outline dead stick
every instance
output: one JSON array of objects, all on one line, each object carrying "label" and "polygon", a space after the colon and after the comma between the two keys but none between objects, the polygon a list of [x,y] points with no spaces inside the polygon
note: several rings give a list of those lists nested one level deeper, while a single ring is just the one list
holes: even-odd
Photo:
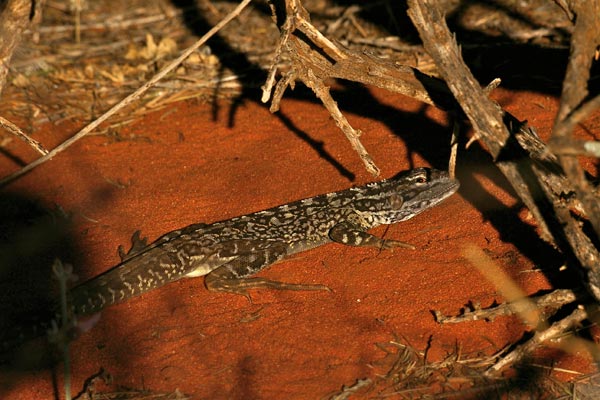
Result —
[{"label": "dead stick", "polygon": [[496,374],[507,366],[515,363],[530,355],[533,351],[543,343],[553,338],[557,338],[566,331],[582,321],[587,317],[586,311],[578,308],[573,313],[552,325],[551,327],[543,331],[538,331],[529,341],[513,350],[488,369],[484,374],[489,377],[496,376]]},{"label": "dead stick", "polygon": [[336,102],[331,96],[329,89],[326,85],[313,74],[311,70],[307,70],[308,78],[303,81],[316,95],[322,102],[334,120],[336,124],[343,132],[353,148],[357,153],[363,162],[367,171],[374,176],[378,176],[380,171],[370,155],[362,144],[360,140],[361,131],[353,128],[339,109]]},{"label": "dead stick", "polygon": [[[586,104],[581,105],[588,94],[588,83],[591,68],[597,47],[600,43],[600,0],[582,0],[571,4],[577,16],[571,42],[571,53],[564,81],[559,110],[557,114],[553,130],[552,140],[556,141],[572,139],[574,126],[600,104],[600,97],[596,97]],[[600,235],[600,202],[592,192],[590,186],[585,177],[583,169],[575,155],[562,154],[559,159],[566,175],[572,183],[594,230],[597,236]],[[600,274],[600,267],[595,273]]]},{"label": "dead stick", "polygon": [[32,138],[26,134],[17,126],[8,120],[1,116],[0,117],[0,125],[8,131],[21,139],[27,143],[43,156],[48,154],[48,150],[47,150],[37,141]]},{"label": "dead stick", "polygon": [[[502,113],[493,102],[489,99],[464,63],[454,36],[450,32],[446,24],[443,13],[439,10],[436,2],[428,0],[418,1],[414,0],[408,2],[409,6],[408,14],[418,31],[423,41],[425,49],[434,60],[450,89],[474,127],[476,138],[482,140],[492,156],[496,158],[504,147],[510,135],[503,122],[503,117]],[[544,237],[550,240],[554,240],[551,232],[545,221],[541,210],[536,203],[535,195],[527,184],[527,179],[513,162],[499,162],[498,166],[505,175],[538,222]]]},{"label": "dead stick", "polygon": [[502,111],[488,97],[464,62],[455,39],[450,33],[445,21],[444,16],[436,2],[432,0],[417,1],[413,0],[408,2],[409,6],[408,14],[418,30],[426,50],[435,61],[440,73],[444,78],[449,88],[469,119],[475,130],[476,134],[482,138],[494,158],[498,156],[505,145],[510,135],[502,120]]},{"label": "dead stick", "polygon": [[[520,303],[520,299],[517,299],[516,302],[506,302],[499,305],[484,309],[477,305],[470,311],[465,311],[459,315],[455,316],[446,316],[437,310],[433,311],[437,322],[441,324],[460,323],[467,321],[490,320],[490,321],[499,316],[503,316],[512,315],[519,312],[518,308],[523,308],[524,303]],[[542,310],[548,308],[557,309],[569,303],[576,301],[583,294],[569,289],[558,289],[543,295],[527,298],[534,304],[537,309]]]},{"label": "dead stick", "polygon": [[240,14],[243,9],[249,4],[251,0],[243,0],[240,4],[216,25],[200,39],[186,50],[177,58],[156,74],[147,82],[134,92],[110,109],[104,114],[89,124],[73,136],[55,148],[44,156],[27,165],[20,170],[0,180],[0,187],[4,186],[38,166],[49,160],[88,134],[94,129],[118,111],[137,100],[140,97],[166,75],[173,70],[180,64],[190,55],[207,41],[228,23]]}]

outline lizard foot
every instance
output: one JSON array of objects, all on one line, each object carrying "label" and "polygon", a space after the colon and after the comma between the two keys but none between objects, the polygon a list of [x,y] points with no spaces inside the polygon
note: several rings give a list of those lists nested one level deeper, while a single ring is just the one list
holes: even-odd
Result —
[{"label": "lizard foot", "polygon": [[381,249],[391,249],[395,247],[399,247],[404,248],[415,250],[417,248],[413,245],[405,242],[395,240],[387,239],[385,240],[384,240],[381,246]]},{"label": "lizard foot", "polygon": [[121,260],[123,262],[131,258],[145,249],[148,245],[147,238],[145,237],[141,238],[141,231],[137,229],[132,236],[131,241],[131,247],[126,253],[122,245],[118,245],[118,253]]},{"label": "lizard foot", "polygon": [[205,277],[205,284],[208,290],[212,291],[225,292],[242,295],[249,299],[248,289],[267,289],[286,290],[309,291],[325,290],[331,292],[332,290],[327,286],[319,284],[297,284],[274,281],[263,278],[235,278],[223,279],[219,277],[211,277],[210,274]]}]

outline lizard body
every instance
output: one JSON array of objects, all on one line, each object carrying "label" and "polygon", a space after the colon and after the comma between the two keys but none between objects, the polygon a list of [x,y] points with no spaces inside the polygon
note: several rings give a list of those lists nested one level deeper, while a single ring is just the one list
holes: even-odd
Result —
[{"label": "lizard body", "polygon": [[264,268],[293,254],[332,242],[353,246],[368,246],[387,248],[407,245],[401,242],[383,239],[368,233],[369,229],[382,224],[391,224],[406,220],[439,203],[456,191],[459,186],[458,181],[449,177],[447,173],[431,169],[419,168],[401,173],[393,178],[345,190],[317,196],[246,215],[210,224],[195,224],[165,234],[149,245],[139,238],[139,231],[133,237],[131,250],[125,255],[120,248],[122,262],[106,272],[72,289],[69,295],[75,314],[91,314],[105,307],[128,299],[185,277],[204,276],[207,289],[247,295],[247,289],[264,288],[303,290],[328,290],[327,286],[283,283],[252,276]]}]

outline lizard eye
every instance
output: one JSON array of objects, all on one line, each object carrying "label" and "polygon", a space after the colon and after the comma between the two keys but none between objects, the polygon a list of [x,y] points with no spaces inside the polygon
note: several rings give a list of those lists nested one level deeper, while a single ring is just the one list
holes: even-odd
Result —
[{"label": "lizard eye", "polygon": [[415,181],[416,183],[423,184],[427,182],[427,181],[426,177],[422,176],[418,177],[417,177]]}]

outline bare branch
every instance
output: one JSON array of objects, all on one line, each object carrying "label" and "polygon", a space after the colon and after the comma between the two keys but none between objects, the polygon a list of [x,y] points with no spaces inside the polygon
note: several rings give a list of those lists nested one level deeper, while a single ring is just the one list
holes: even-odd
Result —
[{"label": "bare branch", "polygon": [[[479,136],[494,158],[498,158],[497,165],[534,216],[542,232],[542,237],[555,243],[567,257],[574,256],[582,267],[586,269],[588,288],[595,298],[600,300],[600,254],[591,241],[582,230],[580,223],[574,219],[562,200],[564,194],[572,194],[571,181],[563,177],[562,168],[556,163],[557,159],[533,132],[508,113],[503,114],[485,95],[464,64],[454,39],[450,33],[437,3],[431,0],[409,0],[409,14],[420,34],[425,47],[436,63],[438,69],[467,115]],[[524,151],[529,154],[530,158],[514,157]],[[513,141],[509,132],[515,132]],[[583,196],[592,196],[588,190]],[[595,218],[600,218],[599,212]]]},{"label": "bare branch", "polygon": [[[597,48],[600,43],[600,0],[581,0],[571,3],[572,7],[577,17],[571,43],[571,54],[564,81],[559,110],[557,114],[553,131],[553,138],[554,144],[567,142],[571,139],[575,125],[583,120],[589,113],[600,105],[600,96],[597,96],[586,104],[581,105],[588,94],[588,83],[591,68]],[[594,195],[586,178],[582,167],[574,154],[563,154],[559,158],[566,175],[573,184],[584,209],[598,237],[600,237],[600,200]],[[600,259],[595,266],[600,270]]]},{"label": "bare branch", "polygon": [[578,294],[572,290],[568,289],[558,289],[544,295],[527,298],[532,303],[526,303],[522,302],[518,299],[513,302],[508,302],[487,308],[482,308],[478,305],[470,307],[470,311],[465,311],[456,316],[445,316],[439,311],[434,311],[437,322],[442,324],[455,323],[459,323],[467,321],[488,320],[493,320],[497,317],[502,316],[514,315],[516,313],[529,312],[529,307],[533,304],[537,309],[542,310],[546,308],[558,309],[563,306],[577,300]]},{"label": "bare branch", "polygon": [[27,143],[39,153],[42,155],[48,154],[48,150],[47,150],[37,141],[32,138],[26,134],[17,126],[8,120],[1,116],[0,117],[0,126],[4,128],[8,131]]},{"label": "bare branch", "polygon": [[[440,73],[474,127],[476,136],[482,140],[494,158],[497,158],[504,149],[510,135],[508,130],[504,123],[504,115],[497,105],[487,98],[485,93],[464,63],[460,55],[460,51],[444,20],[443,15],[434,1],[414,1],[409,1],[409,8],[408,13],[419,33],[426,49],[437,65]],[[553,236],[543,217],[543,213],[536,201],[536,195],[527,183],[532,178],[523,176],[523,171],[513,162],[501,161],[497,164],[538,222],[544,236],[547,240],[554,241]],[[516,126],[511,128],[518,131],[521,126]]]},{"label": "bare branch", "polygon": [[486,371],[486,375],[491,377],[497,375],[501,370],[510,365],[514,364],[527,357],[537,348],[545,342],[557,338],[565,332],[581,322],[588,316],[585,310],[578,308],[567,317],[557,322],[547,329],[542,331],[536,332],[533,338],[528,341],[524,344],[518,347],[503,357],[495,364]]}]

